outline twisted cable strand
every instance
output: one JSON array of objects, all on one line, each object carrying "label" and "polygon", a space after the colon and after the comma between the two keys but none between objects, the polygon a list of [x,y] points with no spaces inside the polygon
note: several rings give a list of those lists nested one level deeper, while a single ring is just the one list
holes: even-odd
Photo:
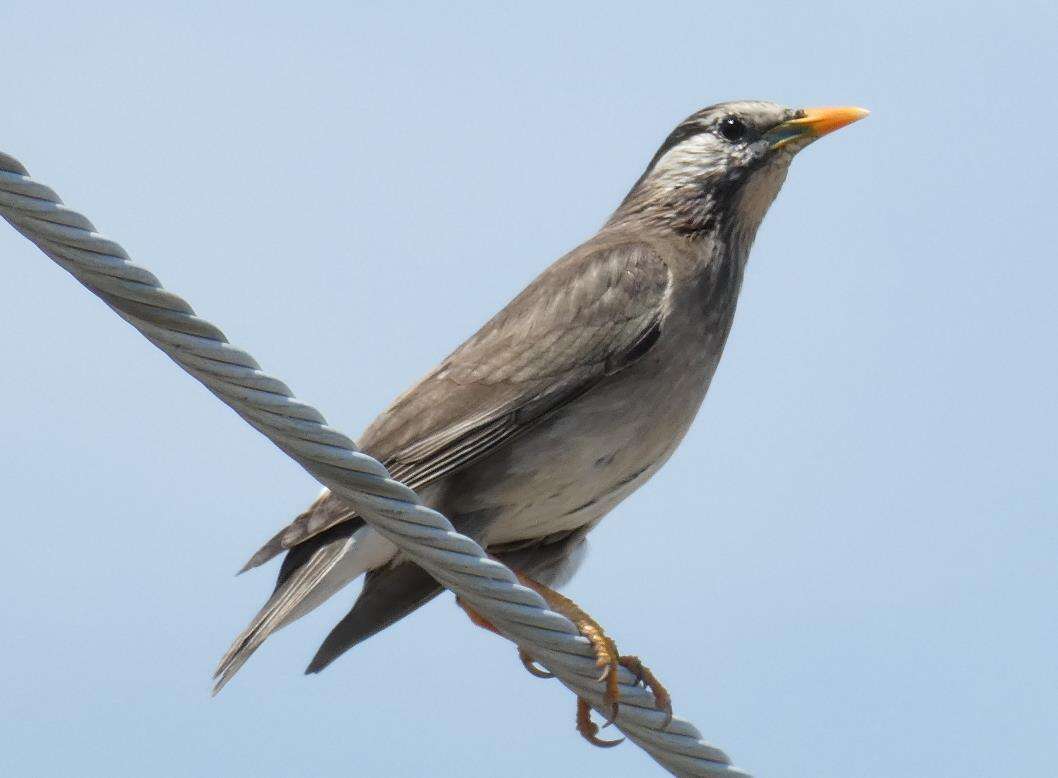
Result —
[{"label": "twisted cable strand", "polygon": [[[520,584],[512,571],[486,554],[475,541],[455,531],[446,517],[422,504],[416,492],[392,478],[380,462],[358,450],[352,439],[328,426],[318,410],[296,399],[286,384],[267,374],[248,353],[230,344],[220,329],[195,315],[193,308],[180,297],[164,289],[153,273],[133,263],[120,245],[100,235],[86,217],[66,207],[52,189],[31,179],[19,160],[0,152],[0,215],[234,411],[322,483],[353,507],[364,519],[446,587],[465,599],[506,637],[524,649],[574,693],[586,699],[604,717],[607,712],[591,646],[567,618],[549,609],[539,594]],[[744,776],[721,751],[704,742],[694,725],[675,716],[663,732],[664,714],[654,709],[654,696],[623,667],[619,671],[620,710],[615,726],[674,776]]]}]

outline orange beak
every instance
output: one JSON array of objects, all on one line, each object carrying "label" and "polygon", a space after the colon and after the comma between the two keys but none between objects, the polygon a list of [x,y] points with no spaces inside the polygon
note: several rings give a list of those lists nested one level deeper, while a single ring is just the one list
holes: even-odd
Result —
[{"label": "orange beak", "polygon": [[775,127],[766,134],[774,139],[772,148],[779,148],[796,139],[812,141],[867,116],[869,111],[856,107],[821,107],[804,109],[801,117],[787,121]]}]

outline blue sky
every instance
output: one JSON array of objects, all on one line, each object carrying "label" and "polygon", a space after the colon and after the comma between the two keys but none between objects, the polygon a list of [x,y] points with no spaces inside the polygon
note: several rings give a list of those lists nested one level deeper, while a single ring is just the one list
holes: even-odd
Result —
[{"label": "blue sky", "polygon": [[[304,398],[352,435],[558,256],[592,234],[632,183],[672,125],[701,106],[727,98],[763,98],[794,105],[863,104],[873,115],[803,152],[758,236],[729,347],[699,418],[672,462],[594,532],[588,562],[567,590],[668,683],[678,709],[749,772],[762,776],[1046,775],[1058,759],[1057,409],[1054,199],[1058,13],[1052,3],[828,3],[534,4],[534,12],[420,4],[186,4],[161,10],[130,3],[71,5],[8,2],[0,6],[0,149],[13,154]],[[472,628],[447,595],[309,679],[301,671],[355,589],[273,638],[216,700],[207,694],[213,664],[271,588],[273,569],[233,578],[245,558],[317,493],[316,484],[9,228],[1,229],[0,339],[5,561],[0,567],[0,772],[9,775],[567,775],[652,775],[655,765],[632,746],[598,752],[575,736],[571,695],[523,673],[509,644]]]}]

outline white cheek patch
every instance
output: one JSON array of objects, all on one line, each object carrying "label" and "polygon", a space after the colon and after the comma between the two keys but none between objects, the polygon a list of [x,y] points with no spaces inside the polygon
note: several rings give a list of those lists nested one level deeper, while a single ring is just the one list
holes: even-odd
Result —
[{"label": "white cheek patch", "polygon": [[722,141],[710,132],[703,132],[686,139],[668,151],[658,160],[650,174],[651,184],[660,189],[670,191],[678,189],[704,177],[721,172],[725,168],[731,152],[722,146]]}]

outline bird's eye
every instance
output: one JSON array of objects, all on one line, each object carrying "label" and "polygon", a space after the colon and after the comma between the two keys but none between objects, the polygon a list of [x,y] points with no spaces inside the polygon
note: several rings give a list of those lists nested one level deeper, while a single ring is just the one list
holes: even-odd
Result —
[{"label": "bird's eye", "polygon": [[746,131],[746,126],[738,119],[734,117],[726,117],[719,123],[719,131],[722,137],[731,142],[736,142],[741,140],[745,137]]}]

